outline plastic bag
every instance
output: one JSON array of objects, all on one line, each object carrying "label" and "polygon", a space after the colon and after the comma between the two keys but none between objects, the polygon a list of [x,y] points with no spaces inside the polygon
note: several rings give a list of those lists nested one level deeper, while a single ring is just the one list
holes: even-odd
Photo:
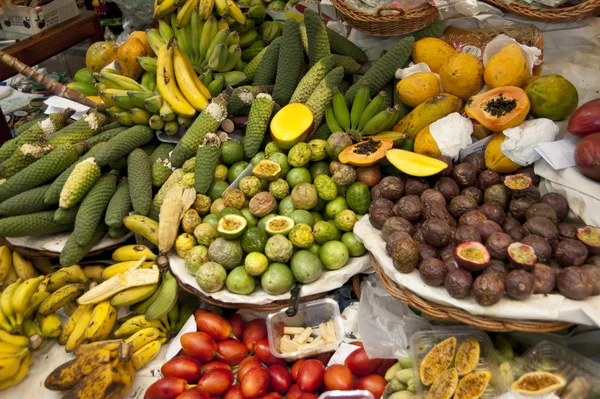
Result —
[{"label": "plastic bag", "polygon": [[152,0],[114,0],[123,14],[122,23],[124,31],[129,32],[133,31],[137,29],[143,30],[144,27],[149,27],[149,21],[153,21],[154,3]]},{"label": "plastic bag", "polygon": [[437,8],[439,13],[442,20],[446,20],[456,16],[461,16],[472,17],[478,14],[478,5],[477,0],[434,0],[435,5]]},{"label": "plastic bag", "polygon": [[370,275],[361,282],[361,297],[358,315],[358,331],[369,358],[396,358],[409,356],[408,345],[410,336],[415,332],[432,329],[429,322],[413,313],[407,305],[394,298],[382,288],[380,281],[376,275]]}]

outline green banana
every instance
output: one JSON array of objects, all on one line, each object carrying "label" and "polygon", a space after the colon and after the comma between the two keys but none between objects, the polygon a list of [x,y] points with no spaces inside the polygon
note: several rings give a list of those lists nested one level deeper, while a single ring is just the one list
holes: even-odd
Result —
[{"label": "green banana", "polygon": [[354,99],[351,110],[351,129],[356,130],[359,124],[361,116],[367,105],[369,101],[369,96],[370,92],[367,82],[363,82],[359,88]]},{"label": "green banana", "polygon": [[336,86],[334,89],[334,93],[332,102],[335,119],[339,125],[343,130],[341,131],[349,131],[351,123],[350,118],[350,114],[343,95]]},{"label": "green banana", "polygon": [[337,120],[332,106],[328,104],[326,107],[325,118],[326,116],[326,122],[328,127],[331,132],[341,132],[345,130],[339,125]]},{"label": "green banana", "polygon": [[381,111],[381,107],[385,102],[385,96],[387,95],[385,91],[381,91],[376,97],[371,100],[363,112],[360,119],[357,129],[358,131],[362,131],[368,121],[373,117],[379,112]]},{"label": "green banana", "polygon": [[178,285],[176,280],[168,270],[166,273],[162,274],[162,281],[158,290],[160,293],[157,300],[152,303],[145,314],[147,320],[159,320],[162,316],[167,315],[176,304],[178,296]]}]

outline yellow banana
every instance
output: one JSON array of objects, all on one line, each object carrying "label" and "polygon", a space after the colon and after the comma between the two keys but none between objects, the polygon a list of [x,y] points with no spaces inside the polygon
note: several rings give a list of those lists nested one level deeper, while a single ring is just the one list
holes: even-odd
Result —
[{"label": "yellow banana", "polygon": [[153,327],[160,330],[165,333],[168,331],[166,329],[159,320],[154,320],[150,321],[146,320],[145,315],[139,315],[130,318],[123,322],[119,328],[114,332],[115,337],[122,338],[130,336],[140,331],[148,328]]},{"label": "yellow banana", "polygon": [[227,0],[227,5],[228,15],[230,15],[237,22],[243,25],[246,21],[246,19],[244,15],[236,3],[232,0]]},{"label": "yellow banana", "polygon": [[157,256],[147,247],[143,245],[127,245],[119,248],[115,250],[112,254],[112,259],[119,262],[128,261],[135,261],[140,260],[144,256],[146,256],[146,260],[155,260]]},{"label": "yellow banana", "polygon": [[165,0],[158,6],[160,7],[155,8],[154,14],[154,18],[160,18],[165,16],[169,14],[177,8],[177,2],[174,0]]},{"label": "yellow banana", "polygon": [[135,370],[139,370],[156,357],[160,351],[162,344],[157,341],[153,341],[146,344],[133,354],[132,358],[132,362]]},{"label": "yellow banana", "polygon": [[48,291],[54,292],[60,288],[73,283],[84,283],[88,280],[82,269],[79,265],[73,265],[68,267],[64,267],[55,272],[50,276],[50,280],[47,287]]},{"label": "yellow banana", "polygon": [[[4,284],[5,286],[9,284],[11,284],[17,281],[19,277],[18,276],[13,266],[12,265],[12,260],[11,261],[11,265],[7,276],[5,280],[4,279]],[[12,254],[11,257],[12,258]]]},{"label": "yellow banana", "polygon": [[0,355],[0,381],[4,381],[9,379],[15,376],[19,370],[21,360],[25,358],[30,353],[28,349],[24,348],[21,352],[14,354],[10,354]]},{"label": "yellow banana", "polygon": [[153,327],[149,327],[141,330],[137,332],[131,336],[125,339],[125,341],[132,344],[132,349],[134,353],[148,343],[165,337],[165,334],[158,329]]},{"label": "yellow banana", "polygon": [[184,96],[197,111],[202,111],[209,103],[208,99],[203,94],[198,85],[198,83],[203,85],[199,80],[195,72],[192,68],[187,58],[177,46],[174,50],[173,60],[176,80]]},{"label": "yellow banana", "polygon": [[42,338],[42,333],[41,328],[30,319],[28,319],[23,322],[21,329],[26,337],[31,340],[36,335]]},{"label": "yellow banana", "polygon": [[85,338],[85,333],[88,325],[92,317],[93,311],[93,306],[85,309],[84,313],[81,316],[75,327],[68,337],[66,343],[65,348],[67,352],[71,352],[78,346],[84,342]]},{"label": "yellow banana", "polygon": [[48,275],[54,272],[54,267],[49,259],[45,258],[35,258],[31,260],[33,264],[33,265],[41,274]]},{"label": "yellow banana", "polygon": [[88,375],[92,373],[94,370],[103,365],[112,363],[114,359],[112,352],[105,349],[97,349],[96,351],[77,357],[71,361],[64,363],[53,370],[46,378],[44,382],[45,387],[52,390],[67,390],[74,387]]},{"label": "yellow banana", "polygon": [[62,322],[60,318],[57,314],[51,314],[47,316],[38,315],[38,321],[40,325],[41,331],[43,336],[47,338],[56,338],[60,336],[62,331]]},{"label": "yellow banana", "polygon": [[17,252],[13,250],[12,257],[12,264],[19,278],[25,280],[36,277],[40,274],[36,271],[31,262],[25,259]]},{"label": "yellow banana", "polygon": [[0,309],[4,314],[9,322],[12,326],[16,326],[16,322],[15,317],[14,310],[12,306],[12,300],[14,293],[18,287],[22,284],[23,280],[19,278],[17,281],[6,287],[0,296]]},{"label": "yellow banana", "polygon": [[215,0],[215,4],[214,6],[216,11],[218,15],[222,17],[228,14],[227,0]]},{"label": "yellow banana", "polygon": [[177,26],[180,28],[184,27],[189,24],[192,14],[195,10],[195,9],[198,4],[199,0],[187,0],[185,3],[178,11],[176,19],[177,21]]},{"label": "yellow banana", "polygon": [[214,0],[200,0],[199,5],[199,15],[202,20],[205,21],[212,15],[213,8],[214,6]]},{"label": "yellow banana", "polygon": [[75,300],[84,293],[85,288],[84,284],[74,283],[76,284],[70,284],[62,287],[53,293],[45,300],[41,304],[38,309],[38,312],[43,315],[48,315],[57,311],[67,304]]},{"label": "yellow banana", "polygon": [[4,380],[0,381],[0,390],[3,390],[15,385],[22,381],[28,373],[30,366],[33,360],[33,354],[29,354],[23,358],[16,373],[11,377]]},{"label": "yellow banana", "polygon": [[128,361],[124,362],[120,362],[117,366],[117,372],[120,382],[117,386],[116,390],[109,395],[106,399],[116,399],[125,397],[125,396],[131,387],[132,386],[136,371],[132,361]]},{"label": "yellow banana", "polygon": [[93,280],[98,283],[100,283],[104,281],[102,277],[102,271],[104,270],[105,266],[97,265],[89,265],[83,267],[83,271],[86,277],[87,278]]},{"label": "yellow banana", "polygon": [[33,315],[37,311],[39,306],[52,294],[46,291],[40,291],[42,292],[37,292],[33,294],[29,303],[27,309],[24,314],[24,318],[26,319]]},{"label": "yellow banana", "polygon": [[5,330],[3,331],[11,332],[13,329],[8,319],[0,309],[0,329]]},{"label": "yellow banana", "polygon": [[[121,262],[107,267],[103,270],[101,275],[104,280],[107,280],[115,275],[120,274],[127,272],[130,268],[139,261],[127,261],[125,262]],[[151,268],[154,264],[154,262],[143,262],[140,268]]]},{"label": "yellow banana", "polygon": [[194,116],[195,110],[185,98],[183,94],[177,86],[175,79],[173,61],[173,56],[174,48],[168,45],[161,48],[159,52],[157,66],[157,84],[158,90],[166,103],[179,115],[190,117]]},{"label": "yellow banana", "polygon": [[106,349],[110,351],[114,356],[112,357],[118,356],[120,346],[125,342],[119,338],[114,340],[107,340],[83,344],[79,346],[73,351],[73,355],[78,357],[96,351],[100,349]]},{"label": "yellow banana", "polygon": [[212,42],[218,31],[218,25],[217,21],[215,17],[211,15],[206,21],[203,27],[200,39],[200,53],[203,60],[208,57],[208,50],[210,47]]},{"label": "yellow banana", "polygon": [[63,307],[64,312],[70,317],[74,312],[76,310],[78,306],[77,302],[74,301],[67,304]]},{"label": "yellow banana", "polygon": [[29,344],[29,340],[26,336],[20,335],[14,335],[7,332],[3,330],[0,330],[0,341],[11,344],[16,346],[27,347]]},{"label": "yellow banana", "polygon": [[116,322],[117,314],[117,309],[111,305],[110,301],[104,301],[95,306],[91,319],[88,324],[85,334],[86,340],[90,342],[101,341],[107,338],[110,334]]},{"label": "yellow banana", "polygon": [[30,299],[37,290],[42,281],[45,279],[45,276],[40,276],[38,277],[29,279],[23,282],[20,286],[16,288],[14,293],[12,297],[12,308],[15,315],[16,324],[19,325],[23,322],[27,309],[30,303]]},{"label": "yellow banana", "polygon": [[4,354],[15,354],[20,352],[23,350],[23,346],[14,345],[6,342],[0,341],[0,357]]},{"label": "yellow banana", "polygon": [[123,222],[127,228],[135,233],[139,234],[154,244],[158,246],[158,222],[155,221],[145,216],[137,215],[131,215],[124,218]]},{"label": "yellow banana", "polygon": [[46,275],[38,287],[38,288],[36,292],[48,292],[47,286],[49,285],[51,275]]},{"label": "yellow banana", "polygon": [[75,310],[63,327],[61,334],[59,337],[59,344],[65,345],[69,337],[75,328],[78,324],[78,323],[81,318],[86,312],[89,309],[93,310],[93,305],[79,305]]},{"label": "yellow banana", "polygon": [[159,283],[129,288],[116,294],[116,295],[111,298],[110,302],[113,306],[118,307],[123,307],[133,305],[142,301],[152,296],[159,286]]},{"label": "yellow banana", "polygon": [[10,249],[6,246],[0,246],[0,283],[4,283],[4,282],[8,276],[12,263],[12,255]]}]

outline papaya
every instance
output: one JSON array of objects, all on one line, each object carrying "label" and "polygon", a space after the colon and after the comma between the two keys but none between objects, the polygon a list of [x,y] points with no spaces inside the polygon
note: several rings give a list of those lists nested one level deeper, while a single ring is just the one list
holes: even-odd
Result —
[{"label": "papaya", "polygon": [[500,52],[491,57],[484,69],[484,80],[486,85],[491,89],[506,86],[512,86],[523,87],[531,75],[529,69],[523,50],[516,44],[510,44],[503,47]]},{"label": "papaya", "polygon": [[472,97],[468,100],[465,106],[465,111],[468,117],[476,120],[486,128],[494,132],[501,132],[509,128],[517,126],[525,120],[530,110],[530,102],[525,91],[519,87],[510,86],[506,87],[500,87]]},{"label": "papaya", "polygon": [[413,108],[440,93],[440,83],[436,75],[431,72],[420,72],[409,76],[399,81],[396,87],[400,100],[409,107]]},{"label": "papaya", "polygon": [[506,137],[503,133],[499,133],[487,144],[484,154],[486,168],[499,173],[513,173],[522,167],[522,166],[514,162],[504,155],[501,150],[501,146]]},{"label": "papaya", "polygon": [[81,69],[76,72],[73,78],[74,82],[88,83],[86,84],[94,85],[94,79],[92,75],[88,69],[87,70],[87,67]]},{"label": "papaya", "polygon": [[[393,131],[395,131],[409,136],[408,138],[414,139],[419,132],[425,127],[438,120],[454,112],[459,112],[462,107],[462,100],[456,96],[446,93],[442,93],[431,98],[413,109],[410,113],[394,126]],[[406,137],[397,137],[401,139]]]},{"label": "papaya", "polygon": [[385,157],[387,151],[393,147],[393,142],[388,140],[381,141],[370,138],[345,148],[338,156],[340,162],[354,166],[361,167],[371,166],[377,163],[381,159]]},{"label": "papaya", "polygon": [[554,121],[558,121],[566,119],[577,107],[579,100],[577,90],[570,81],[559,75],[546,75],[537,78],[529,83],[526,87],[526,92],[531,104],[531,111],[533,115],[539,118],[547,118]]},{"label": "papaya", "polygon": [[484,87],[483,72],[483,66],[480,60],[472,54],[464,53],[458,53],[451,58],[446,64],[441,67],[440,72],[440,80],[445,92],[452,94],[464,100],[478,93]]},{"label": "papaya", "polygon": [[94,43],[89,47],[86,53],[86,66],[90,73],[98,73],[105,67],[117,58],[117,45],[113,42],[102,41]]},{"label": "papaya", "polygon": [[117,61],[121,71],[122,75],[135,80],[139,79],[143,71],[143,69],[137,60],[137,57],[146,56],[146,50],[142,42],[138,39],[134,37],[130,37],[127,41],[119,46],[117,53]]},{"label": "papaya", "polygon": [[146,51],[146,55],[151,57],[155,57],[156,55],[153,50],[148,41],[147,37],[146,32],[142,31],[134,31],[130,33],[129,38],[137,38],[143,45]]},{"label": "papaya", "polygon": [[412,54],[412,58],[415,64],[422,63],[427,64],[432,72],[439,73],[441,67],[448,62],[450,58],[456,54],[456,52],[452,46],[440,39],[427,37],[429,38],[424,38],[414,43]]},{"label": "papaya", "polygon": [[436,141],[432,135],[430,131],[429,126],[425,126],[417,135],[415,139],[414,144],[413,150],[415,153],[423,155],[434,158],[439,157],[441,153]]}]

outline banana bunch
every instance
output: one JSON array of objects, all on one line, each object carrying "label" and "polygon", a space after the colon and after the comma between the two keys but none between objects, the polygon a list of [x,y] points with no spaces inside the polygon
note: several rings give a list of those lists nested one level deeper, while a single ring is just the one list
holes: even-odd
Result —
[{"label": "banana bunch", "polygon": [[59,343],[65,346],[66,352],[72,352],[79,346],[86,342],[94,342],[106,340],[112,332],[117,320],[117,309],[108,301],[104,301],[96,305],[79,305],[74,311],[64,326],[58,338]]},{"label": "banana bunch", "polygon": [[369,97],[369,89],[367,84],[363,84],[359,89],[350,109],[348,109],[344,96],[337,88],[334,88],[334,93],[332,104],[327,105],[325,114],[327,125],[332,132],[347,132],[356,141],[360,140],[362,136],[366,136],[373,135],[379,132],[391,129],[397,122],[399,115],[399,107],[389,108],[387,107],[385,90],[381,92],[371,100]]},{"label": "banana bunch", "polygon": [[385,375],[385,379],[388,383],[385,390],[385,395],[390,399],[411,399],[415,394],[414,372],[412,366],[412,359],[407,357],[398,359],[398,362],[388,369]]},{"label": "banana bunch", "polygon": [[[8,285],[14,283],[20,278],[26,280],[30,278],[37,277],[39,273],[34,266],[31,261],[24,258],[17,252],[13,252],[6,246],[0,246],[0,285]],[[50,272],[49,268],[43,267],[43,274]],[[40,264],[46,265],[48,260],[43,260]]]},{"label": "banana bunch", "polygon": [[13,336],[0,330],[0,390],[6,389],[22,381],[28,372],[33,359],[33,355],[28,348],[29,340],[23,336]]},{"label": "banana bunch", "polygon": [[130,388],[136,375],[133,360],[133,344],[120,340],[110,340],[80,345],[74,352],[75,358],[54,369],[47,377],[44,383],[46,388],[56,391],[65,391],[63,398],[77,398],[81,399],[104,398],[123,398]]},{"label": "banana bunch", "polygon": [[[155,321],[163,329],[153,326],[137,329],[133,327],[143,323],[125,323],[114,334],[118,337],[126,337],[125,341],[131,344],[133,352],[132,360],[135,369],[139,370],[156,357],[160,351],[162,344],[167,341],[167,334],[161,322]],[[136,331],[129,334],[124,334],[123,331]],[[122,333],[119,335],[116,334],[118,332]],[[150,325],[155,323],[146,323]],[[138,318],[138,316],[131,319]]]}]

